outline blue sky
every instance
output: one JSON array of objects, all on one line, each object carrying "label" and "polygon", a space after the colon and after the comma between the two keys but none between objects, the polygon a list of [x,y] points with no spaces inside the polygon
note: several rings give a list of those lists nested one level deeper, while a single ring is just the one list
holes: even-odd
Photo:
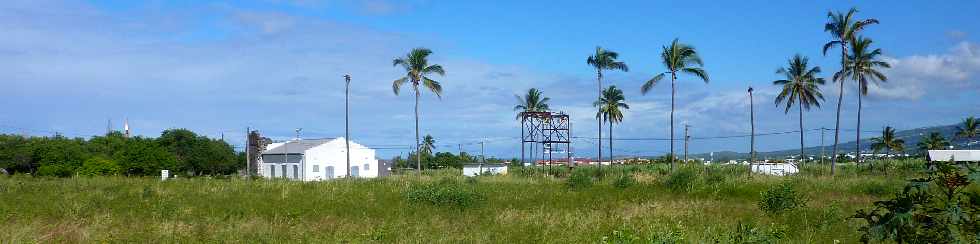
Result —
[{"label": "blue sky", "polygon": [[[514,95],[536,86],[552,99],[552,108],[572,114],[576,136],[594,137],[595,76],[584,60],[597,45],[619,52],[631,71],[608,73],[608,82],[624,89],[630,107],[623,123],[614,128],[615,137],[666,138],[670,86],[662,84],[643,97],[638,91],[641,83],[664,69],[657,59],[660,47],[677,38],[698,48],[712,79],[708,85],[685,76],[679,81],[677,124],[690,123],[693,137],[740,135],[748,132],[746,87],[755,86],[758,133],[796,130],[796,113],[785,114],[773,104],[775,70],[796,52],[807,56],[828,76],[839,68],[836,55],[824,57],[819,50],[829,37],[822,29],[828,11],[858,7],[862,18],[873,17],[882,21],[865,32],[884,52],[894,67],[887,71],[891,80],[873,88],[865,103],[863,129],[878,130],[886,124],[901,129],[954,123],[967,116],[980,114],[976,98],[980,91],[980,27],[975,15],[980,3],[973,1],[949,1],[942,4],[883,1],[772,1],[702,2],[618,1],[612,4],[594,1],[353,1],[333,0],[183,1],[10,1],[0,4],[0,80],[4,112],[0,114],[0,132],[45,135],[87,136],[104,133],[108,118],[118,127],[127,118],[137,134],[156,137],[165,128],[187,128],[215,138],[223,133],[230,143],[239,144],[248,125],[275,139],[287,138],[297,126],[303,128],[302,137],[337,137],[343,134],[343,73],[353,74],[352,138],[373,147],[409,147],[413,142],[412,97],[392,95],[390,82],[404,74],[389,63],[415,46],[433,48],[432,62],[444,65],[448,75],[439,78],[446,92],[441,100],[425,92],[422,101],[422,129],[439,141],[437,150],[457,151],[460,143],[470,153],[480,152],[474,141],[487,140],[487,153],[500,157],[517,157],[519,125],[513,119]],[[825,106],[805,113],[806,128],[833,127],[837,90],[825,85]],[[668,150],[664,141],[619,141],[616,155],[658,155]],[[695,141],[690,151],[748,150],[748,141],[744,138]],[[854,138],[856,96],[852,85],[845,91],[842,142]],[[760,151],[795,148],[798,134],[758,137]],[[592,156],[595,152],[594,140],[580,139],[573,145],[577,156]],[[820,145],[819,132],[806,133],[807,145]],[[404,154],[409,150],[381,149],[382,157]]]}]

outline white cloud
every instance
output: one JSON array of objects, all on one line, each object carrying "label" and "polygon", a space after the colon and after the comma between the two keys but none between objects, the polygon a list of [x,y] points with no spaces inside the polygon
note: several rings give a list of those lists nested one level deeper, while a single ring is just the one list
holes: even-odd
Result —
[{"label": "white cloud", "polygon": [[957,93],[965,89],[970,90],[977,89],[980,85],[980,46],[970,42],[961,42],[944,54],[918,55],[897,58],[893,57],[884,59],[893,66],[884,73],[889,77],[889,81],[869,87],[869,94],[875,97],[890,99],[917,99],[931,93],[944,94]]}]

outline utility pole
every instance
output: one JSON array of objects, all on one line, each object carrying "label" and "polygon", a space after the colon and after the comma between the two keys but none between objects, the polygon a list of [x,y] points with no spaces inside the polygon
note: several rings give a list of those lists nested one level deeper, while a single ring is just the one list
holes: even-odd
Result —
[{"label": "utility pole", "polygon": [[824,140],[824,135],[826,128],[822,127],[821,128],[821,161],[820,161],[822,165],[824,162],[825,154],[824,149],[825,151]]},{"label": "utility pole", "polygon": [[458,148],[459,154],[458,154],[461,158],[463,150],[462,149],[462,144],[460,144],[462,143],[458,144]]},{"label": "utility pole", "polygon": [[347,170],[345,170],[346,174],[346,178],[350,178],[350,149],[349,144],[350,140],[349,129],[349,92],[351,76],[348,74],[344,74],[345,84],[345,136],[346,158],[346,164]]},{"label": "utility pole", "polygon": [[483,173],[482,169],[485,162],[485,142],[481,139],[480,145],[481,147],[481,161],[479,169],[479,174],[481,174]]},{"label": "utility pole", "polygon": [[750,150],[750,161],[749,159],[750,172],[751,174],[751,167],[755,160],[756,154],[754,148],[755,137],[754,122],[754,108],[753,93],[754,89],[750,86],[748,89],[748,92],[750,100],[750,125],[751,129]]},{"label": "utility pole", "polygon": [[690,125],[686,124],[684,126],[685,130],[685,134],[684,153],[684,163],[687,164],[688,162],[688,146],[690,137],[688,133]]},{"label": "utility pole", "polygon": [[300,131],[303,129],[301,128],[297,128],[293,131],[295,131],[295,135],[296,135],[295,139],[298,140],[300,140]]}]

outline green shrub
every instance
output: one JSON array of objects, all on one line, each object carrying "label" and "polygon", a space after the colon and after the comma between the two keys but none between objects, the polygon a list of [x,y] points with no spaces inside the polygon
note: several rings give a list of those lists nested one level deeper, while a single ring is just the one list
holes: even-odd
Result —
[{"label": "green shrub", "polygon": [[892,240],[899,243],[976,243],[980,238],[980,219],[975,218],[980,214],[980,194],[969,189],[972,183],[971,177],[979,172],[974,169],[964,169],[954,163],[938,162],[926,178],[911,179],[907,186],[892,198],[875,202],[871,210],[858,210],[852,218],[861,219],[866,223],[857,230],[862,233],[861,241],[866,243],[872,241]]},{"label": "green shrub", "polygon": [[435,183],[413,186],[405,193],[405,197],[408,201],[416,203],[423,203],[438,206],[462,208],[473,206],[485,200],[485,197],[480,193],[462,184],[448,180],[442,180]]},{"label": "green shrub", "polygon": [[791,183],[792,182],[782,182],[761,193],[761,197],[758,203],[759,208],[764,212],[768,214],[777,214],[803,207],[806,205],[808,200],[804,194],[796,191]]},{"label": "green shrub", "polygon": [[591,175],[592,172],[583,168],[576,168],[571,174],[567,180],[567,186],[571,188],[587,188],[593,186],[593,179]]},{"label": "green shrub", "polygon": [[674,191],[689,191],[697,179],[696,172],[691,168],[681,168],[668,176],[664,183],[666,187]]},{"label": "green shrub", "polygon": [[93,157],[84,161],[82,167],[78,169],[78,175],[91,176],[113,175],[117,175],[122,172],[122,168],[114,161],[107,159],[99,157]]},{"label": "green shrub", "polygon": [[615,187],[620,188],[627,188],[635,184],[636,182],[634,178],[633,178],[631,174],[625,174],[616,179],[616,180],[613,184]]},{"label": "green shrub", "polygon": [[68,177],[73,175],[72,169],[65,165],[57,164],[52,164],[50,165],[46,165],[39,167],[37,171],[37,175],[42,176]]}]

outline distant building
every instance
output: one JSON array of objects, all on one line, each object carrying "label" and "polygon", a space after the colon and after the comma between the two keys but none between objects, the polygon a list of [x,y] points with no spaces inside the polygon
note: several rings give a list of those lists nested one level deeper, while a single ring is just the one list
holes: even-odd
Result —
[{"label": "distant building", "polygon": [[463,176],[473,176],[491,174],[507,174],[508,165],[502,164],[484,164],[475,163],[471,164],[467,164],[463,165]]},{"label": "distant building", "polygon": [[294,140],[269,144],[261,154],[258,171],[259,175],[266,178],[282,178],[294,180],[315,181],[346,177],[349,170],[351,177],[372,178],[387,175],[390,168],[382,164],[376,159],[374,150],[352,141],[350,145],[350,170],[347,167],[345,142],[344,138],[328,139]]},{"label": "distant building", "polygon": [[752,173],[757,173],[770,175],[781,176],[795,174],[799,172],[799,170],[795,164],[789,163],[759,163],[755,164],[752,164],[751,169]]}]

